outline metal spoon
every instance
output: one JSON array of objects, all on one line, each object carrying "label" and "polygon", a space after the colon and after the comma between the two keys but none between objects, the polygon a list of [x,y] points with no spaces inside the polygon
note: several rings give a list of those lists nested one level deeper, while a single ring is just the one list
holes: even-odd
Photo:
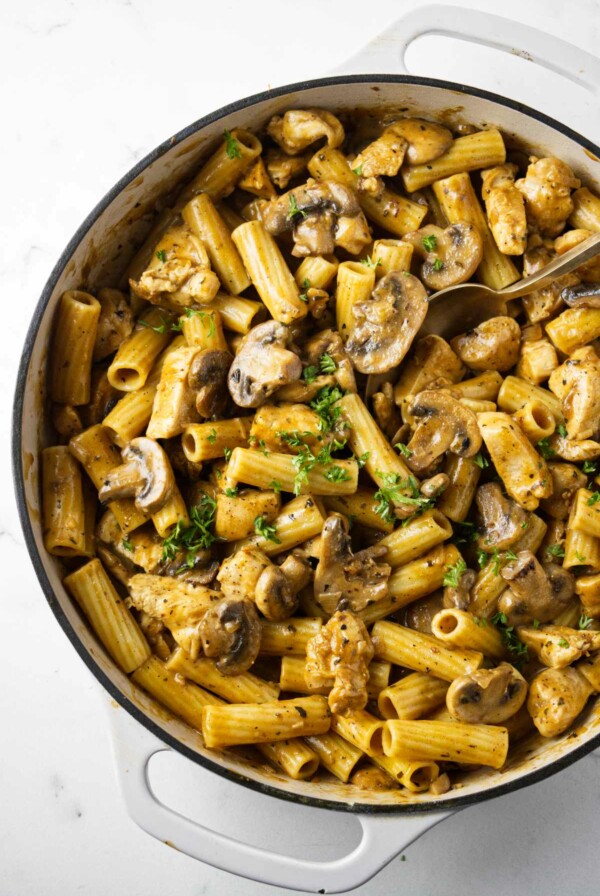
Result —
[{"label": "metal spoon", "polygon": [[570,272],[585,262],[600,254],[600,233],[596,233],[566,253],[554,259],[547,265],[532,275],[498,291],[481,284],[468,283],[452,286],[433,294],[429,299],[429,308],[424,322],[418,336],[434,334],[448,339],[466,331],[493,317],[507,315],[507,302],[548,286],[560,276]]}]

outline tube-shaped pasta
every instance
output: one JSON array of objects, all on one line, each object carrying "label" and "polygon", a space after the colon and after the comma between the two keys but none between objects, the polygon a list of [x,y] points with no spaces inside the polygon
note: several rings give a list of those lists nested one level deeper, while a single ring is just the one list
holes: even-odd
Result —
[{"label": "tube-shaped pasta", "polygon": [[233,295],[237,295],[249,287],[250,281],[238,252],[231,238],[230,232],[207,192],[196,195],[182,210],[182,217],[190,228],[202,241],[207,251],[213,268],[216,272],[224,288]]},{"label": "tube-shaped pasta", "polygon": [[273,318],[285,324],[289,324],[306,316],[309,307],[301,300],[298,287],[277,243],[261,222],[254,220],[240,225],[232,234],[232,239],[240,254],[251,281]]},{"label": "tube-shaped pasta", "polygon": [[[582,518],[588,521],[588,525],[593,525],[592,518],[586,511],[594,510],[595,505],[589,505],[585,503],[591,498],[592,493],[585,489],[579,489],[574,503],[570,511],[564,547],[565,553],[562,566],[567,569],[577,566],[585,565],[590,567],[594,570],[600,570],[600,539],[592,534],[574,526],[574,520],[578,519],[580,526]],[[584,493],[584,498],[579,498],[579,492]]]},{"label": "tube-shaped pasta", "polygon": [[410,271],[413,248],[412,244],[401,240],[385,239],[374,240],[372,252],[372,259],[375,266],[374,269],[377,280],[394,271]]},{"label": "tube-shaped pasta", "polygon": [[236,745],[270,742],[323,733],[329,730],[331,722],[329,707],[325,698],[321,696],[299,697],[292,700],[250,704],[244,704],[204,707],[202,715],[202,731],[205,743],[210,748],[219,748]]},{"label": "tube-shaped pasta", "polygon": [[297,285],[303,292],[309,288],[321,289],[326,290],[331,284],[336,275],[339,265],[339,260],[333,255],[328,256],[308,256],[304,258],[296,270],[294,276]]},{"label": "tube-shaped pasta", "polygon": [[219,311],[214,309],[208,309],[205,305],[205,310],[198,308],[187,310],[180,320],[182,330],[187,346],[205,350],[228,350],[229,347],[223,331],[222,317]]},{"label": "tube-shaped pasta", "polygon": [[499,250],[490,229],[484,212],[473,188],[469,175],[465,172],[434,182],[433,190],[450,224],[463,223],[472,224],[479,232],[483,241],[483,258],[477,270],[477,278],[492,289],[502,289],[520,278],[519,272],[511,260]]},{"label": "tube-shaped pasta", "polygon": [[600,508],[597,502],[598,495],[585,488],[580,488],[577,491],[570,515],[568,527],[592,536],[596,538],[600,538]]},{"label": "tube-shaped pasta", "polygon": [[470,648],[481,652],[486,656],[498,659],[504,657],[506,652],[500,632],[496,628],[489,625],[485,619],[477,620],[471,613],[454,608],[442,609],[435,615],[432,622],[432,634],[440,640],[452,646],[463,648]]},{"label": "tube-shaped pasta", "polygon": [[353,261],[342,262],[338,268],[335,300],[336,304],[336,321],[338,331],[344,340],[348,338],[355,322],[352,308],[357,304],[366,301],[370,296],[375,284],[375,270],[359,262]]},{"label": "tube-shaped pasta", "polygon": [[600,335],[600,308],[568,308],[546,325],[546,332],[554,345],[565,354],[570,355],[578,349],[597,339]]},{"label": "tube-shaped pasta", "polygon": [[356,394],[346,394],[339,402],[343,417],[350,425],[348,436],[348,441],[356,457],[364,457],[364,469],[379,486],[386,485],[386,476],[390,474],[397,477],[399,481],[406,480],[408,493],[408,480],[413,474],[392,447],[380,429],[360,397]]},{"label": "tube-shaped pasta", "polygon": [[400,757],[388,757],[384,755],[375,755],[370,757],[373,763],[385,771],[393,780],[397,781],[408,790],[414,793],[428,790],[430,786],[439,776],[439,766],[431,760],[406,760]]},{"label": "tube-shaped pasta", "polygon": [[555,418],[545,402],[534,399],[527,403],[514,414],[514,418],[527,437],[534,445],[543,439],[547,438],[552,435],[556,427]]},{"label": "tube-shaped pasta", "polygon": [[503,382],[503,376],[497,371],[487,371],[472,378],[453,384],[452,390],[457,392],[463,398],[481,401],[489,401],[496,402],[500,388]]},{"label": "tube-shaped pasta", "polygon": [[182,439],[182,447],[185,455],[190,462],[197,463],[224,456],[227,450],[231,450],[246,444],[250,433],[251,417],[234,418],[214,421],[186,426]]},{"label": "tube-shaped pasta", "polygon": [[552,492],[552,480],[546,462],[535,450],[525,435],[508,414],[497,412],[479,413],[478,420],[480,432],[498,473],[503,482],[508,494],[527,510],[534,510],[538,507],[540,499],[549,497]]},{"label": "tube-shaped pasta", "polygon": [[280,768],[290,777],[295,780],[304,780],[313,776],[319,767],[319,756],[302,738],[292,738],[292,739],[266,744],[257,745],[258,750],[271,762]]},{"label": "tube-shaped pasta", "polygon": [[[358,200],[367,218],[387,231],[399,237],[418,229],[427,212],[427,208],[385,187],[377,197],[362,191],[358,195]],[[352,189],[357,190],[357,176],[352,172],[347,159],[339,150],[323,147],[309,161],[308,170],[317,181],[330,179],[341,182]]]},{"label": "tube-shaped pasta", "polygon": [[582,576],[576,580],[575,589],[578,595],[586,615],[594,617],[600,617],[600,574],[592,574],[594,575]]},{"label": "tube-shaped pasta", "polygon": [[42,453],[42,484],[44,545],[52,555],[66,557],[85,556],[88,552],[86,537],[85,505],[81,472],[80,467],[67,446],[59,446],[44,449]]},{"label": "tube-shaped pasta", "polygon": [[186,527],[190,522],[185,502],[176,484],[172,489],[168,501],[164,504],[162,508],[153,514],[152,520],[159,535],[163,538],[168,537],[176,527],[179,522]]},{"label": "tube-shaped pasta", "polygon": [[339,735],[367,754],[372,755],[383,754],[382,737],[385,723],[365,710],[354,710],[343,715],[333,714],[331,718],[331,730]]},{"label": "tube-shaped pasta", "polygon": [[448,476],[450,481],[448,486],[441,496],[437,504],[438,511],[454,522],[461,522],[465,520],[473,501],[481,473],[481,469],[473,458],[465,458],[449,453],[446,459],[443,471]]},{"label": "tube-shaped pasta", "polygon": [[[283,656],[281,662],[280,685],[282,691],[306,694],[314,693],[325,694],[329,693],[330,687],[317,688],[311,687],[306,683],[305,674],[306,659],[304,656],[290,655]],[[381,662],[371,662],[368,669],[369,675],[367,683],[367,692],[370,698],[375,698],[388,684],[391,667],[389,663]]]},{"label": "tube-shaped pasta", "polygon": [[374,491],[365,488],[359,487],[354,494],[343,496],[327,496],[323,498],[324,505],[328,511],[340,513],[366,527],[384,532],[392,533],[393,527],[393,522],[384,519],[375,511],[376,503],[374,496]]},{"label": "tube-shaped pasta", "polygon": [[183,191],[178,203],[178,209],[190,199],[200,193],[206,193],[215,202],[232,192],[237,182],[244,173],[260,155],[262,151],[262,145],[258,138],[249,131],[241,128],[233,128],[230,133],[226,132],[223,140],[198,173]]},{"label": "tube-shaped pasta", "polygon": [[387,550],[385,557],[385,562],[393,567],[401,566],[419,557],[451,537],[453,533],[452,527],[445,516],[437,510],[429,510],[409,521],[403,526],[398,528],[378,542],[378,546],[385,546]]},{"label": "tube-shaped pasta", "polygon": [[81,608],[99,639],[110,655],[125,673],[129,673],[138,668],[150,654],[150,649],[137,623],[114,588],[100,561],[95,558],[65,578],[64,583]]},{"label": "tube-shaped pasta", "polygon": [[148,381],[145,386],[133,392],[128,392],[120,399],[103,420],[102,424],[113,432],[115,442],[122,447],[134,438],[144,433],[152,415],[152,410],[157,388],[157,382]]},{"label": "tube-shaped pasta", "polygon": [[170,327],[171,319],[162,309],[156,307],[144,313],[143,322],[141,318],[132,334],[122,342],[107,372],[108,380],[113,387],[121,391],[127,392],[139,389],[145,385],[155,360],[173,337]]},{"label": "tube-shaped pasta", "polygon": [[328,771],[344,783],[348,781],[353,770],[364,754],[360,749],[333,732],[330,731],[324,734],[309,736],[305,740],[318,756],[321,763]]},{"label": "tube-shaped pasta", "polygon": [[155,698],[163,705],[193,728],[201,730],[202,711],[205,706],[214,705],[220,705],[224,702],[218,697],[193,684],[183,681],[160,660],[156,656],[151,656],[132,674],[132,680]]},{"label": "tube-shaped pasta", "polygon": [[399,681],[381,691],[378,698],[378,708],[385,719],[418,719],[426,715],[444,703],[449,684],[424,672],[415,672],[406,676]]},{"label": "tube-shaped pasta", "polygon": [[587,187],[583,187],[573,192],[571,196],[573,204],[573,210],[569,219],[571,226],[575,228],[593,231],[600,231],[600,197],[596,196]]},{"label": "tube-shaped pasta", "polygon": [[498,770],[505,764],[509,743],[507,729],[496,725],[478,725],[428,720],[388,720],[383,735],[383,746],[387,756],[398,756],[407,760],[416,759],[427,759],[489,766]]},{"label": "tube-shaped pasta", "polygon": [[50,355],[51,362],[50,375],[50,395],[54,402],[69,405],[86,405],[90,399],[92,361],[98,321],[101,309],[100,304],[91,294],[77,290],[69,290],[62,295],[59,301],[54,323],[54,330]]},{"label": "tube-shaped pasta", "polygon": [[323,623],[321,618],[313,617],[296,617],[279,622],[261,620],[262,633],[261,638],[261,654],[271,656],[279,656],[294,655],[305,656],[308,642],[319,633]]},{"label": "tube-shaped pasta", "polygon": [[260,302],[249,299],[231,296],[219,292],[211,304],[211,309],[218,312],[225,328],[239,334],[244,335],[248,333],[255,322],[254,318],[260,310],[264,311],[264,306]]},{"label": "tube-shaped pasta", "polygon": [[218,670],[215,661],[205,657],[200,657],[194,660],[189,657],[182,648],[177,648],[171,656],[166,664],[167,669],[174,672],[212,692],[230,703],[257,703],[278,700],[280,689],[276,683],[266,681],[249,672],[245,672],[234,675],[225,675]]},{"label": "tube-shaped pasta", "polygon": [[[70,440],[69,446],[74,457],[81,463],[97,490],[101,488],[110,471],[122,463],[120,451],[111,439],[111,430],[102,425],[94,425]],[[118,499],[107,504],[115,516],[123,533],[127,534],[147,522],[147,517],[136,508],[132,499]]]},{"label": "tube-shaped pasta", "polygon": [[297,497],[285,505],[272,523],[275,529],[274,536],[278,541],[267,540],[264,536],[256,535],[237,543],[238,549],[248,544],[257,545],[267,556],[272,556],[292,549],[321,533],[325,517],[315,499],[309,495]]},{"label": "tube-shaped pasta", "polygon": [[413,192],[449,176],[480,169],[493,167],[504,163],[506,156],[506,150],[501,133],[495,127],[456,138],[446,152],[432,161],[423,164],[404,167],[401,173],[407,192]]},{"label": "tube-shaped pasta", "polygon": [[427,672],[446,681],[451,681],[463,674],[474,671],[482,666],[483,654],[475,650],[467,649],[450,648],[434,636],[412,630],[388,621],[377,621],[374,626],[371,635],[375,648],[377,657],[407,668],[422,672]]},{"label": "tube-shaped pasta", "polygon": [[313,452],[318,453],[323,444],[323,438],[319,431],[320,418],[316,412],[306,405],[297,403],[283,403],[279,405],[266,404],[257,409],[253,419],[250,434],[250,442],[254,445],[260,445],[261,449],[283,453],[295,453],[295,449],[291,446],[286,438],[291,432],[302,432],[302,440]]},{"label": "tube-shaped pasta", "polygon": [[551,392],[515,376],[507,376],[502,384],[497,397],[497,404],[500,409],[509,413],[514,413],[530,402],[541,402],[547,406],[558,424],[564,420],[560,400]]},{"label": "tube-shaped pasta", "polygon": [[[277,482],[281,490],[291,493],[298,489],[299,493],[309,493],[314,495],[351,494],[356,491],[358,482],[358,465],[355,459],[339,460],[327,466],[319,465],[308,471],[305,479],[298,479],[298,468],[295,457],[287,454],[269,452],[267,464],[261,451],[237,447],[232,453],[227,469],[227,480],[232,483],[243,482],[266,490],[273,481]],[[184,452],[186,435],[193,427],[189,427],[184,438]],[[191,457],[186,450],[186,456]]]}]

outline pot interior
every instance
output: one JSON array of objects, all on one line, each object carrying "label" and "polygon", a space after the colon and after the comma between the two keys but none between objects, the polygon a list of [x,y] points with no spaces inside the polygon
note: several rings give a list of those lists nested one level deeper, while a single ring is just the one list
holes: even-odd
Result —
[{"label": "pot interior", "polygon": [[485,791],[489,795],[537,778],[567,763],[600,743],[600,700],[589,707],[576,729],[561,739],[548,740],[537,736],[519,744],[503,772],[488,770],[469,772],[462,784],[443,797],[396,791],[382,793],[354,789],[325,774],[310,782],[293,781],[259,760],[245,758],[243,751],[222,753],[206,750],[199,734],[172,716],[120,672],[89,629],[61,582],[61,563],[44,550],[41,524],[38,455],[41,448],[51,443],[45,389],[45,371],[54,308],[63,290],[75,288],[91,289],[118,285],[128,262],[148,232],[155,217],[175,186],[191,177],[225,129],[240,126],[259,131],[273,114],[295,107],[317,106],[349,112],[358,108],[366,120],[397,110],[449,124],[470,123],[478,127],[499,126],[509,144],[538,155],[555,155],[567,162],[587,186],[600,183],[600,151],[572,133],[514,104],[508,104],[487,95],[463,91],[459,86],[411,78],[359,76],[284,88],[235,104],[193,125],[158,148],[113,188],[81,227],[65,251],[48,282],[32,323],[18,384],[15,433],[17,484],[24,527],[32,558],[50,604],[77,649],[103,685],[137,717],[168,742],[195,759],[252,786],[265,787],[277,795],[309,802],[320,799],[337,808],[426,808],[432,805],[466,803]]}]

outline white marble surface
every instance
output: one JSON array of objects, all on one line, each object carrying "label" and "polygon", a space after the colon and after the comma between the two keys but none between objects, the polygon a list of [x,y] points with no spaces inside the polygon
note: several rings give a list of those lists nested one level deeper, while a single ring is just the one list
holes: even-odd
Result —
[{"label": "white marble surface", "polygon": [[[3,626],[0,648],[4,685],[0,690],[0,896],[68,896],[72,894],[145,896],[265,893],[267,888],[201,865],[144,835],[126,816],[113,773],[104,697],[50,614],[29,562],[17,517],[10,478],[8,434],[14,375],[30,314],[53,263],[80,221],[112,183],[158,142],[202,114],[240,96],[275,85],[325,74],[415,2],[311,0],[291,4],[280,0],[224,0],[210,5],[199,0],[25,0],[10,5],[4,0],[0,33],[3,139],[0,238],[3,349],[0,355],[2,439],[0,509]],[[368,896],[400,891],[416,896],[527,894],[586,896],[597,891],[597,831],[600,820],[600,755],[591,756],[545,783],[459,814],[427,834],[360,892]],[[298,854],[327,854],[352,839],[353,822],[248,794],[172,755],[157,760],[156,777],[160,791],[200,818],[235,831],[251,817],[254,842],[276,842]],[[416,48],[411,57],[415,73],[460,79],[520,98],[578,126],[590,136],[600,138],[600,122],[582,114],[576,90],[526,63],[476,48],[456,50],[439,42],[430,53]],[[600,34],[599,0],[503,0],[502,13],[559,35],[590,51],[597,50]],[[480,9],[490,5],[480,0],[469,4]]]}]

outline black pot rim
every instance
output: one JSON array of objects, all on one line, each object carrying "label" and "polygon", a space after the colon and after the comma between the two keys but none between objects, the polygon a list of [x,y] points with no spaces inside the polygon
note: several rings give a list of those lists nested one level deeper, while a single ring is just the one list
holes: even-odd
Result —
[{"label": "black pot rim", "polygon": [[60,256],[50,275],[37,304],[26,337],[17,376],[12,422],[12,452],[13,478],[20,520],[32,564],[49,605],[63,631],[90,671],[113,699],[135,719],[160,740],[192,761],[225,778],[268,796],[312,807],[353,813],[375,815],[423,814],[455,810],[513,792],[554,775],[600,746],[600,733],[566,754],[540,768],[509,782],[491,787],[480,793],[418,805],[410,804],[378,805],[343,803],[332,800],[296,794],[238,774],[199,754],[158,726],[116,687],[78,637],[55,596],[36,545],[25,496],[21,443],[22,418],[24,407],[24,389],[34,344],[42,317],[59,278],[77,247],[102,213],[126,186],[154,162],[176,145],[201,129],[232,113],[239,112],[268,99],[317,87],[371,83],[389,83],[432,87],[474,96],[520,112],[572,139],[595,156],[600,157],[600,147],[570,128],[543,113],[519,102],[485,90],[439,79],[387,74],[358,74],[309,80],[283,86],[246,97],[218,109],[189,125],[151,151],[123,176],[105,195],[83,221]]}]

